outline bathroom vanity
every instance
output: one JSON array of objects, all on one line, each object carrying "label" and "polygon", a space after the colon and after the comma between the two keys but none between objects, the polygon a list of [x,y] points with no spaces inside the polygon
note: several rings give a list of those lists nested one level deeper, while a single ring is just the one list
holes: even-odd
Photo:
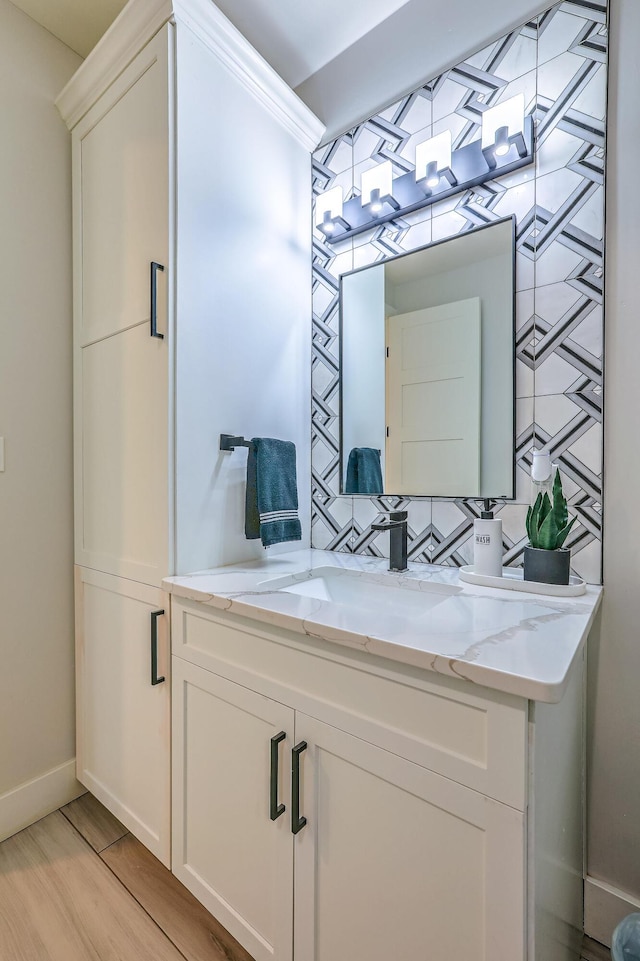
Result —
[{"label": "bathroom vanity", "polygon": [[171,597],[173,722],[172,870],[257,960],[401,959],[475,957],[495,961],[578,959],[582,930],[582,843],[584,646],[602,591],[591,587],[582,598],[563,600],[460,586],[455,570],[417,565],[404,575],[389,575],[380,560],[319,551],[300,551],[261,562],[164,580]]}]

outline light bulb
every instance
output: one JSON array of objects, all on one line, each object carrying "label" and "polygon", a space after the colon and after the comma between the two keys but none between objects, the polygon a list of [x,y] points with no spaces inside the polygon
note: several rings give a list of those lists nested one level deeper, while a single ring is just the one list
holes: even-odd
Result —
[{"label": "light bulb", "polygon": [[508,153],[510,148],[509,135],[509,130],[507,126],[502,126],[496,130],[495,137],[495,143],[494,154],[498,157],[506,156]]},{"label": "light bulb", "polygon": [[383,209],[383,205],[380,194],[380,189],[375,188],[371,191],[370,208],[371,213],[375,215],[380,213]]}]

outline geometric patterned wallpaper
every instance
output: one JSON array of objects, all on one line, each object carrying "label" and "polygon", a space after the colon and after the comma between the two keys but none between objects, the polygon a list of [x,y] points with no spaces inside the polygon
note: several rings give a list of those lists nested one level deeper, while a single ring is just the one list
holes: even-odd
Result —
[{"label": "geometric patterned wallpaper", "polygon": [[479,510],[474,500],[435,498],[354,497],[339,494],[339,406],[338,281],[341,273],[452,236],[508,215],[516,215],[516,499],[498,504],[497,513],[503,520],[505,564],[520,566],[526,539],[524,524],[529,498],[531,448],[548,450],[560,466],[570,512],[578,516],[566,545],[572,548],[572,569],[593,584],[601,582],[602,478],[603,229],[607,74],[607,0],[565,0],[315,152],[313,194],[341,183],[346,199],[358,195],[361,172],[384,160],[392,160],[395,177],[414,169],[416,144],[449,128],[455,148],[479,138],[482,110],[523,91],[527,114],[533,115],[536,135],[536,164],[471,189],[331,246],[314,230],[313,286],[312,425],[312,544],[316,548],[387,556],[389,535],[369,530],[384,509],[408,509],[410,560],[460,566],[472,562],[472,527]]}]

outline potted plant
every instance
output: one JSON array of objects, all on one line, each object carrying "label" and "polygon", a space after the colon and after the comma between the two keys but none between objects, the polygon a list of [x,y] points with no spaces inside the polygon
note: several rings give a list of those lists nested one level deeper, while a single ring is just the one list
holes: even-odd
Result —
[{"label": "potted plant", "polygon": [[569,584],[570,570],[570,550],[562,547],[576,519],[568,520],[567,501],[563,494],[560,473],[556,469],[551,498],[547,492],[539,493],[533,506],[529,507],[526,520],[526,528],[530,543],[524,550],[524,580],[563,585]]}]

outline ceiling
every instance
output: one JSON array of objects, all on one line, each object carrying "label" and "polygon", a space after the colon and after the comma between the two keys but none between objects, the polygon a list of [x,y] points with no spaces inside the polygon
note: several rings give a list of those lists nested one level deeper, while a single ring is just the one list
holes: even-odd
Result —
[{"label": "ceiling", "polygon": [[408,0],[335,0],[273,0],[269,3],[264,0],[216,0],[216,4],[292,88],[297,86],[355,43],[364,35],[406,4]]},{"label": "ceiling", "polygon": [[125,0],[12,0],[13,3],[77,53],[84,58],[95,45],[125,4]]},{"label": "ceiling", "polygon": [[[408,2],[408,0],[348,0],[317,0],[313,2],[293,0],[217,0],[218,7],[285,80],[292,88],[297,86]],[[14,4],[84,58],[95,45],[125,4],[125,0],[11,0]]]},{"label": "ceiling", "polygon": [[[448,0],[445,6],[433,0],[249,0],[213,0],[220,9],[327,127],[324,140],[328,140],[386,106],[392,98],[405,94],[544,9],[552,0],[462,0]],[[125,0],[12,0],[12,2],[80,55],[86,57],[125,4]]]}]

